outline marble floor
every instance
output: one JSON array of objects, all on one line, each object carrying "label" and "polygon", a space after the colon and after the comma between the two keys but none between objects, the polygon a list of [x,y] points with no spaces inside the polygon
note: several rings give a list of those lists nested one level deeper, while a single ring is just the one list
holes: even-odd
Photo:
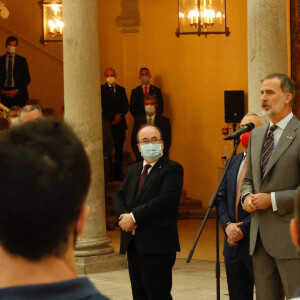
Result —
[{"label": "marble floor", "polygon": [[[215,220],[209,219],[205,226],[196,248],[192,259],[190,263],[186,263],[186,259],[193,244],[203,220],[182,220],[178,222],[179,237],[181,246],[181,252],[177,254],[177,259],[173,271],[173,285],[172,294],[174,300],[211,300],[216,299],[215,259],[216,255],[215,239],[216,235]],[[102,294],[113,300],[127,300],[132,299],[128,270],[127,269],[88,275],[89,277]],[[221,228],[219,228],[220,242],[220,253],[221,269],[220,290],[221,300],[225,300],[229,299],[226,280],[226,275],[223,260],[223,244],[224,234]],[[111,244],[117,253],[119,249],[119,240],[120,232],[116,227],[116,230],[106,232],[111,241]]]}]

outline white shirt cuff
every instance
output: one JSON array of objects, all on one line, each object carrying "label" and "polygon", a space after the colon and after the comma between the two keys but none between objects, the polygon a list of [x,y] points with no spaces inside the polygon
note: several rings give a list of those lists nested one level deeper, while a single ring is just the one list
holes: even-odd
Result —
[{"label": "white shirt cuff", "polygon": [[136,221],[134,217],[133,213],[130,213],[131,216],[134,222],[136,223]]},{"label": "white shirt cuff", "polygon": [[275,192],[271,192],[271,197],[272,207],[273,211],[278,211],[276,200]]}]

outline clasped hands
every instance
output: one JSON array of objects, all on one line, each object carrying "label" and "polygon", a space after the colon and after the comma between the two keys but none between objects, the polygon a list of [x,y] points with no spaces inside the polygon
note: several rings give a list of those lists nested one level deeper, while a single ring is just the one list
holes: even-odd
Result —
[{"label": "clasped hands", "polygon": [[126,214],[121,214],[119,218],[119,223],[118,223],[122,230],[127,231],[125,232],[130,232],[136,229],[137,227],[137,225],[130,214],[131,213],[124,213]]},{"label": "clasped hands", "polygon": [[250,194],[245,197],[243,206],[245,211],[249,212],[249,213],[253,212],[257,210],[263,210],[268,208],[272,206],[271,197],[271,195],[267,193],[258,193],[256,194]]},{"label": "clasped hands", "polygon": [[2,94],[7,97],[9,98],[13,98],[18,92],[18,90],[16,89],[12,89],[14,90],[1,90],[1,94]]},{"label": "clasped hands", "polygon": [[230,247],[237,246],[237,242],[242,239],[243,239],[244,235],[242,231],[242,230],[238,227],[243,225],[243,222],[240,222],[236,223],[231,223],[227,226],[225,231],[228,238],[227,237],[227,241]]}]

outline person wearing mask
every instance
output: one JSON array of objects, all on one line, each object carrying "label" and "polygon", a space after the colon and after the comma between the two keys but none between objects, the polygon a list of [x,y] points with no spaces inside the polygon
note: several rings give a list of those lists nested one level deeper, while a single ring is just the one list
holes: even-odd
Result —
[{"label": "person wearing mask", "polygon": [[114,163],[112,169],[112,180],[123,180],[123,148],[127,126],[125,115],[127,114],[129,105],[126,93],[125,88],[115,83],[117,76],[115,69],[111,68],[107,68],[104,73],[106,83],[101,86],[102,119],[110,123],[114,145],[115,152],[114,159]]},{"label": "person wearing mask", "polygon": [[43,118],[43,113],[41,107],[37,105],[26,105],[18,111],[19,119],[19,124],[23,124],[27,122],[31,122],[41,118]]},{"label": "person wearing mask", "polygon": [[265,125],[254,129],[251,135],[247,155],[247,168],[241,191],[243,208],[251,214],[250,241],[250,253],[253,259],[256,293],[256,300],[290,299],[300,284],[300,260],[289,234],[289,222],[294,216],[294,199],[297,188],[300,184],[300,160],[299,156],[300,146],[300,124],[298,119],[293,115],[292,110],[295,94],[295,84],[286,74],[274,73],[265,77],[262,83],[260,91],[262,112],[270,121]]},{"label": "person wearing mask", "polygon": [[138,146],[144,161],[136,163],[128,167],[125,179],[113,199],[115,213],[119,221],[119,225],[122,230],[121,235],[120,253],[127,253],[129,272],[133,296],[133,300],[171,300],[172,276],[172,270],[176,257],[176,252],[180,250],[177,225],[178,207],[183,185],[183,169],[180,164],[163,155],[163,143],[161,134],[158,128],[152,125],[143,125],[138,132]]},{"label": "person wearing mask", "polygon": [[[235,156],[234,156],[228,169],[225,177],[220,188],[220,196],[219,219],[225,233],[224,244],[224,249],[223,253],[225,258],[225,264],[227,279],[230,300],[253,300],[253,294],[254,279],[252,258],[249,253],[249,236],[251,215],[243,210],[240,201],[240,190],[246,169],[247,149],[251,132],[246,132],[240,136],[240,141],[245,151]],[[242,120],[240,126],[242,127],[251,122],[257,127],[262,126],[263,122],[261,117],[252,113],[248,113]]]},{"label": "person wearing mask", "polygon": [[142,125],[148,124],[153,125],[159,128],[162,134],[162,138],[164,142],[164,148],[163,152],[165,156],[169,156],[169,151],[171,144],[171,126],[169,118],[168,118],[156,113],[158,108],[158,101],[156,95],[148,95],[144,100],[144,114],[139,116],[135,118],[132,132],[131,141],[131,145],[134,153],[136,157],[136,161],[140,161],[143,160],[137,145],[137,133],[139,129]]},{"label": "person wearing mask", "polygon": [[26,58],[16,54],[16,50],[18,45],[18,38],[11,36],[6,39],[6,54],[0,57],[0,79],[1,101],[2,104],[9,108],[13,106],[18,106],[23,107],[28,99],[28,94],[27,87],[31,80],[29,72]]},{"label": "person wearing mask", "polygon": [[144,114],[145,110],[144,109],[144,98],[145,98],[149,95],[155,95],[157,99],[158,103],[157,114],[161,114],[163,111],[163,100],[162,96],[161,89],[150,84],[151,75],[149,69],[144,67],[142,69],[141,67],[139,74],[139,78],[141,81],[141,85],[136,88],[132,90],[130,100],[130,111],[134,118]]}]

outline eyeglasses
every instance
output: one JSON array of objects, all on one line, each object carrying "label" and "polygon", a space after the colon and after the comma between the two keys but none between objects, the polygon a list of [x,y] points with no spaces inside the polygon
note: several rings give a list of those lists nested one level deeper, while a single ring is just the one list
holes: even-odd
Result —
[{"label": "eyeglasses", "polygon": [[152,143],[153,144],[157,144],[161,143],[161,139],[159,139],[155,137],[154,136],[151,140],[145,139],[143,139],[143,140],[139,142],[139,144],[144,145]]}]

